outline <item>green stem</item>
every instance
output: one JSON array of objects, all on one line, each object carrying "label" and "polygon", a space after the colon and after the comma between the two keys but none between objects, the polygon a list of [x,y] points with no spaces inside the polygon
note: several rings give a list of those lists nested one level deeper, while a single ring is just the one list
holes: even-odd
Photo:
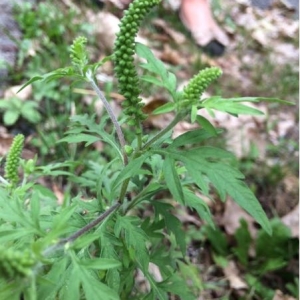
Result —
[{"label": "green stem", "polygon": [[119,199],[120,203],[123,203],[124,199],[126,195],[127,190],[130,180],[130,178],[128,178],[125,180],[124,181],[122,185]]},{"label": "green stem", "polygon": [[140,134],[137,134],[137,150],[140,150],[142,147],[142,133],[138,133]]},{"label": "green stem", "polygon": [[178,113],[173,120],[163,129],[143,146],[141,150],[145,150],[147,149],[160,138],[173,128],[179,122],[187,115],[185,114]]}]

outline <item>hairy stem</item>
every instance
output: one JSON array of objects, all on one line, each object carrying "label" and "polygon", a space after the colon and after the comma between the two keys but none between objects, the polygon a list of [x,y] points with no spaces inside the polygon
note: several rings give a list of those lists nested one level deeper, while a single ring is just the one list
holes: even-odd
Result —
[{"label": "hairy stem", "polygon": [[96,83],[95,80],[91,74],[85,74],[88,79],[92,87],[96,93],[103,103],[105,108],[111,119],[115,127],[116,131],[122,150],[123,157],[124,161],[124,163],[126,166],[128,162],[128,158],[126,153],[124,149],[126,143],[125,140],[121,127],[116,118],[112,110],[110,105]]}]

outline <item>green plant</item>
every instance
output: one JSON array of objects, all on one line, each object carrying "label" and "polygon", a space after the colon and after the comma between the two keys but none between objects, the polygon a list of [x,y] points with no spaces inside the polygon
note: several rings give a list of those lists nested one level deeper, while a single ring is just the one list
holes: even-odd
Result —
[{"label": "green plant", "polygon": [[[201,242],[208,240],[211,246],[214,260],[216,264],[223,268],[227,266],[229,261],[235,258],[241,266],[240,268],[244,274],[241,274],[245,279],[248,284],[247,299],[255,297],[259,299],[273,299],[276,289],[284,290],[285,286],[293,296],[296,296],[297,279],[293,273],[289,270],[288,266],[298,253],[298,240],[291,237],[290,229],[283,224],[279,219],[273,219],[270,221],[273,233],[272,237],[263,230],[259,230],[255,238],[252,237],[248,229],[248,226],[245,220],[240,220],[240,226],[236,231],[231,245],[224,234],[220,229],[214,230],[207,225],[202,229],[200,238]],[[274,283],[267,278],[277,278],[281,278]]]},{"label": "green plant", "polygon": [[12,98],[0,100],[0,109],[4,111],[3,116],[3,120],[4,124],[10,126],[16,123],[20,117],[21,117],[27,120],[32,123],[37,123],[41,120],[41,116],[38,110],[38,105],[36,102],[29,100],[24,101],[16,97],[12,97]]},{"label": "green plant", "polygon": [[[40,73],[46,73],[63,65],[67,65],[69,61],[69,47],[76,35],[87,35],[93,46],[93,40],[90,34],[92,26],[84,21],[84,14],[67,5],[61,1],[55,0],[53,1],[45,1],[31,4],[26,1],[19,1],[15,8],[15,13],[14,17],[22,31],[22,39],[15,41],[18,46],[18,60],[16,66],[16,70],[10,73],[10,78],[14,83],[19,84]],[[67,79],[60,82],[54,81],[48,83],[44,83],[37,82],[32,85],[32,94],[29,102],[33,101],[35,106],[33,108],[43,116],[39,121],[34,123],[34,131],[38,133],[33,137],[32,144],[39,150],[41,163],[52,155],[54,160],[59,159],[66,158],[68,155],[61,144],[54,144],[58,139],[62,138],[65,128],[63,124],[68,124],[70,112],[76,103],[76,113],[87,111],[83,101],[79,101],[79,95],[72,92],[72,87],[69,80]],[[20,109],[11,108],[14,118]],[[8,115],[7,120],[12,124],[13,118]]]},{"label": "green plant", "polygon": [[[155,0],[136,0],[130,6],[121,23],[113,54],[94,64],[90,64],[86,48],[87,38],[77,37],[70,48],[72,65],[43,75],[34,76],[23,87],[37,81],[44,83],[61,78],[73,79],[90,85],[106,108],[107,116],[98,121],[95,115],[72,115],[69,129],[59,144],[72,144],[67,149],[70,154],[69,160],[37,167],[34,160],[22,163],[26,175],[21,183],[13,190],[8,190],[9,185],[3,180],[0,196],[0,240],[8,251],[21,251],[28,248],[33,258],[25,268],[31,267],[31,272],[21,280],[2,275],[6,281],[0,282],[0,294],[2,298],[19,297],[22,292],[26,299],[167,299],[172,293],[183,299],[193,299],[202,287],[201,282],[191,288],[188,283],[190,276],[186,270],[186,243],[180,221],[173,213],[173,205],[169,203],[170,194],[175,201],[196,211],[203,220],[214,227],[212,216],[206,203],[193,192],[198,191],[209,197],[212,186],[224,202],[228,194],[241,206],[252,215],[267,233],[271,234],[271,226],[257,199],[243,181],[244,177],[232,164],[235,156],[224,150],[198,144],[218,135],[219,131],[206,119],[197,112],[203,108],[213,114],[214,109],[235,115],[244,114],[261,114],[261,112],[242,103],[262,100],[287,103],[281,100],[251,97],[223,99],[220,95],[200,100],[200,96],[211,82],[223,73],[217,68],[209,68],[201,71],[188,84],[182,92],[177,90],[176,76],[167,70],[146,46],[133,42],[143,16],[159,2]],[[175,116],[171,123],[158,133],[150,136],[144,135],[142,121],[147,117],[142,110],[139,85],[140,80],[165,88],[172,100],[153,112],[158,114],[173,111]],[[108,60],[113,60],[120,89],[126,99],[123,103],[124,109],[121,118],[117,119],[96,81],[96,70]],[[43,176],[61,176],[67,181],[62,205],[58,205],[54,193],[37,183],[37,179]],[[110,148],[108,162],[100,155],[83,160],[78,158],[80,145],[87,147],[100,140]],[[174,139],[170,136],[176,123],[187,118],[200,124],[201,128],[189,131]],[[139,78],[133,58],[134,52],[145,61],[138,65],[146,72]],[[134,281],[138,271],[147,283],[145,289],[139,287]],[[134,212],[145,207],[153,212],[153,216],[145,218]],[[156,278],[149,268],[150,263],[158,267],[161,278]],[[6,263],[10,270],[13,262],[4,254],[2,264]],[[126,138],[126,130],[134,132],[133,139]],[[113,128],[109,134],[108,129],[112,123]]]}]

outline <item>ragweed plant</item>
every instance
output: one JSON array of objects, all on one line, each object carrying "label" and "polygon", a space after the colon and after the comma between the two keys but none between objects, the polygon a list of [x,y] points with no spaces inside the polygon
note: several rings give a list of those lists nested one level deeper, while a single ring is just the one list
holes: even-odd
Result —
[{"label": "ragweed plant", "polygon": [[[194,299],[201,290],[201,284],[190,278],[186,271],[191,265],[186,254],[186,239],[180,221],[173,213],[173,205],[167,199],[171,197],[182,205],[196,211],[202,220],[214,228],[214,224],[209,208],[200,195],[211,197],[212,186],[224,202],[229,195],[255,219],[267,233],[271,235],[271,226],[259,202],[244,181],[244,176],[232,165],[233,155],[227,151],[209,146],[200,146],[201,143],[219,134],[219,130],[201,115],[201,110],[218,110],[235,115],[244,114],[260,115],[260,111],[242,104],[242,102],[257,102],[261,100],[284,102],[277,99],[253,98],[254,97],[225,99],[219,96],[202,99],[201,95],[210,84],[222,74],[219,68],[210,68],[200,71],[187,85],[183,91],[178,91],[176,75],[167,70],[163,63],[155,57],[149,48],[133,41],[144,16],[158,2],[151,0],[134,0],[122,19],[113,54],[94,64],[90,64],[86,47],[87,40],[83,37],[76,38],[70,48],[72,65],[31,79],[23,87],[35,81],[45,82],[65,77],[84,82],[92,87],[106,108],[107,116],[96,122],[95,116],[75,115],[71,117],[69,129],[59,143],[79,144],[84,142],[86,147],[100,140],[110,148],[112,153],[109,162],[104,164],[101,154],[86,163],[82,160],[76,161],[76,151],[81,148],[71,148],[70,161],[58,162],[45,166],[35,166],[35,161],[30,161],[30,172],[15,191],[8,195],[6,185],[1,186],[0,201],[0,241],[6,247],[16,244],[18,249],[29,248],[35,261],[26,265],[26,273],[36,280],[29,281],[5,277],[0,283],[0,298],[5,299],[11,295],[23,296],[27,299],[159,299],[164,300],[174,294],[183,299]],[[166,89],[170,96],[170,101],[153,112],[158,114],[174,111],[174,120],[159,132],[150,136],[144,135],[142,123],[147,116],[142,110],[139,83],[141,79]],[[125,98],[123,115],[118,119],[97,83],[96,72],[108,59],[113,61],[120,90]],[[62,205],[58,205],[54,193],[37,183],[36,179],[43,175],[64,177],[66,182],[71,183],[71,188],[65,191]],[[179,121],[189,119],[200,124],[200,128],[191,130],[174,139],[171,136],[172,130]],[[137,272],[142,273],[147,284],[143,290],[134,282]],[[135,211],[146,208],[154,213],[145,219]],[[133,129],[136,137],[126,141],[124,131]],[[150,265],[156,265],[160,274],[159,280],[151,273]],[[10,264],[9,256],[3,255],[0,265]],[[17,185],[16,172],[6,177]],[[105,130],[109,119],[114,128],[110,133]],[[134,53],[143,59],[142,63],[135,64]],[[138,77],[137,65],[145,72]],[[85,170],[78,167],[85,163]],[[35,272],[28,272],[28,268],[32,268]]]}]

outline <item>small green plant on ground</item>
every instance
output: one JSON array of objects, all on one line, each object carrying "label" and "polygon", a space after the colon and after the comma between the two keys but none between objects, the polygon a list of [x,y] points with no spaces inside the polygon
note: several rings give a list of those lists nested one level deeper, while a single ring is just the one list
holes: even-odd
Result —
[{"label": "small green plant on ground", "polygon": [[[226,268],[231,260],[237,261],[242,274],[240,274],[245,280],[248,287],[243,299],[273,299],[277,288],[298,298],[297,289],[298,285],[297,280],[298,280],[290,269],[289,264],[297,257],[298,251],[298,239],[292,238],[290,229],[283,224],[279,219],[272,219],[270,222],[273,233],[272,237],[263,230],[259,230],[256,238],[254,240],[249,231],[248,226],[245,220],[240,220],[240,226],[236,231],[234,235],[233,240],[229,243],[224,233],[219,229],[213,229],[209,226],[205,225],[198,231],[194,242],[202,242],[209,241],[214,262],[221,268]],[[273,283],[270,287],[264,283],[269,277],[273,278]]]},{"label": "small green plant on ground", "polygon": [[3,119],[4,124],[10,126],[16,123],[21,117],[28,121],[32,123],[37,123],[41,120],[41,116],[37,109],[38,105],[36,102],[28,100],[24,101],[16,97],[11,97],[13,98],[5,99],[1,99],[0,102],[0,110],[4,110]]},{"label": "small green plant on ground", "polygon": [[[106,108],[107,116],[97,120],[95,115],[72,115],[66,136],[59,140],[59,144],[68,144],[69,159],[43,166],[36,166],[36,160],[19,161],[23,140],[22,134],[15,138],[7,158],[4,176],[1,180],[0,207],[0,239],[2,246],[0,250],[0,295],[2,299],[36,299],[165,299],[175,294],[182,299],[194,299],[202,287],[199,282],[194,286],[189,285],[190,275],[187,271],[186,243],[180,220],[172,213],[173,207],[168,200],[169,194],[179,203],[196,211],[209,226],[215,228],[208,205],[195,191],[209,198],[212,187],[224,202],[228,194],[256,220],[267,234],[272,234],[272,228],[259,202],[244,182],[244,176],[232,163],[235,157],[226,150],[198,144],[218,136],[219,132],[208,120],[198,114],[203,108],[212,113],[217,110],[237,116],[241,114],[260,115],[260,111],[242,103],[245,102],[271,101],[289,104],[281,100],[253,97],[224,99],[219,95],[199,100],[206,88],[223,73],[217,68],[206,68],[193,77],[182,91],[178,91],[176,76],[167,70],[146,46],[134,42],[140,23],[149,10],[158,4],[158,0],[137,0],[132,3],[122,19],[113,54],[94,64],[90,64],[86,47],[87,40],[83,37],[76,38],[70,48],[72,65],[45,74],[32,77],[23,87],[38,81],[45,83],[62,78],[72,79],[90,84]],[[144,134],[142,123],[147,117],[142,108],[140,80],[166,89],[171,100],[153,112],[159,114],[174,111],[174,119],[158,133],[150,136]],[[113,60],[121,94],[125,97],[122,115],[118,120],[97,84],[96,70],[108,60]],[[77,146],[83,142],[87,148],[98,140],[109,146],[110,159],[107,163],[100,155],[86,162],[78,159]],[[43,176],[61,176],[68,182],[62,203],[58,205],[54,193],[37,182]],[[191,130],[173,139],[171,133],[176,123],[187,119],[201,126],[197,129]],[[148,207],[154,212],[152,217],[144,217],[134,212],[143,207]],[[137,273],[142,274],[147,284],[142,288],[134,283]],[[143,60],[138,66],[145,72],[139,77],[134,60],[135,53]],[[160,278],[155,277],[148,265],[156,265],[159,270]],[[20,163],[24,174],[20,181],[18,169]],[[108,124],[113,125],[111,132],[107,133]]]}]

